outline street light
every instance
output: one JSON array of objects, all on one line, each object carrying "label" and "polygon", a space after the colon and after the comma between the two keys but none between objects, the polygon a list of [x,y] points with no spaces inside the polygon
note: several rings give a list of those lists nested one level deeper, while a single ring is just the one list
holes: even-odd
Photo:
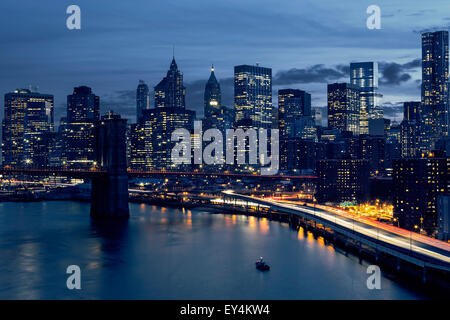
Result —
[{"label": "street light", "polygon": [[394,218],[394,222],[397,222],[397,227],[399,227],[399,219],[398,218]]},{"label": "street light", "polygon": [[[410,251],[412,251],[412,231],[410,231]],[[417,225],[416,225],[414,225],[414,229],[416,229],[417,231],[418,227]]]}]

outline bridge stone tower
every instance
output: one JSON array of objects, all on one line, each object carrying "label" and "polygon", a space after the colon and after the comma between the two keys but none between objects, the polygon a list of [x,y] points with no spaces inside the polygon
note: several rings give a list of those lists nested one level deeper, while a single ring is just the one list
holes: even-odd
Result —
[{"label": "bridge stone tower", "polygon": [[96,125],[96,156],[97,166],[102,170],[106,170],[106,174],[97,176],[92,179],[92,194],[90,215],[94,218],[129,218],[128,193],[128,180],[126,158],[126,126],[127,120],[112,112],[107,112]]}]

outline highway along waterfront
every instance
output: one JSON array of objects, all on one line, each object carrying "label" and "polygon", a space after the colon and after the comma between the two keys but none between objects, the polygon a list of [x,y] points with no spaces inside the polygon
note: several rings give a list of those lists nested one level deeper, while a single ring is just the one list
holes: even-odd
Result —
[{"label": "highway along waterfront", "polygon": [[[0,299],[235,299],[417,299],[429,297],[421,290],[392,280],[388,274],[381,273],[381,289],[368,289],[367,284],[369,263],[339,249],[301,228],[295,230],[286,223],[250,216],[219,213],[214,214],[204,209],[176,209],[144,204],[130,203],[130,219],[125,222],[95,223],[89,216],[90,203],[73,201],[43,201],[39,202],[0,202]],[[81,270],[81,290],[68,290],[66,286],[66,268],[70,265],[78,265]],[[272,268],[266,272],[257,271],[254,263],[261,255]]]}]

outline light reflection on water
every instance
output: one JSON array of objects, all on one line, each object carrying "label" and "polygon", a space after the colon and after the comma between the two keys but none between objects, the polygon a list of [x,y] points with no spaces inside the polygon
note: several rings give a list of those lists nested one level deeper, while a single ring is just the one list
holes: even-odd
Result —
[{"label": "light reflection on water", "polygon": [[[337,252],[320,237],[315,240],[312,234],[301,229],[297,231],[290,229],[288,224],[239,215],[212,214],[201,210],[172,209],[140,204],[130,204],[131,218],[126,222],[95,222],[89,219],[89,203],[55,201],[30,203],[0,203],[0,299],[63,299],[67,298],[134,299],[373,299],[401,299],[418,298],[415,294],[386,278],[382,278],[382,290],[367,290],[366,285],[366,264]],[[82,271],[82,290],[76,291],[66,289],[66,267],[73,264],[79,265]],[[255,269],[254,260],[262,255],[272,267],[270,272],[262,273]]]}]

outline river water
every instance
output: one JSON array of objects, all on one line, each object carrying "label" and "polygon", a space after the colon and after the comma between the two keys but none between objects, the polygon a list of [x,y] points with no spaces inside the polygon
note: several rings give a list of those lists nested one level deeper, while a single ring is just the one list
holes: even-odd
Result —
[{"label": "river water", "polygon": [[[69,201],[50,201],[21,203],[5,202],[0,204],[0,299],[412,299],[423,298],[416,292],[382,276],[380,290],[369,290],[366,284],[368,263],[359,263],[357,256],[346,255],[329,245],[325,245],[321,238],[314,239],[311,233],[293,230],[285,223],[232,214],[214,214],[201,210],[185,210],[130,203],[130,220],[124,223],[95,223],[89,217],[89,203]],[[66,285],[67,277],[66,270],[69,265],[79,265],[81,272],[81,290],[69,290]],[[271,266],[271,271],[263,272],[256,270],[254,262],[261,255]]]}]

